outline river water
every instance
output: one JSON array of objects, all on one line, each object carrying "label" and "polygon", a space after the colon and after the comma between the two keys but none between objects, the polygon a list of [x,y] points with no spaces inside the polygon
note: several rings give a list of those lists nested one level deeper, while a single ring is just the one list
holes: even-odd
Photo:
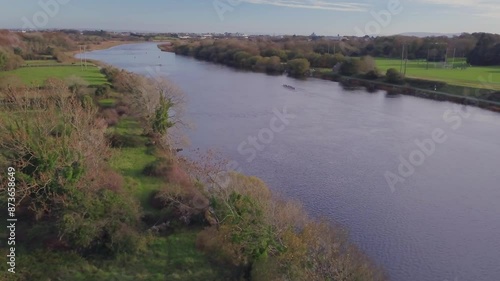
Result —
[{"label": "river water", "polygon": [[[233,161],[233,165],[245,173],[263,178],[271,188],[291,198],[300,200],[312,215],[327,218],[343,225],[349,232],[353,241],[387,271],[393,281],[439,281],[500,280],[500,114],[476,108],[406,96],[389,98],[383,92],[369,93],[362,90],[346,91],[337,83],[315,79],[302,80],[241,71],[160,51],[153,42],[120,46],[87,54],[87,58],[95,59],[134,72],[146,75],[165,75],[182,89],[188,98],[187,116],[197,127],[188,132],[192,149],[215,149]],[[286,89],[283,84],[292,85],[296,90]]]}]

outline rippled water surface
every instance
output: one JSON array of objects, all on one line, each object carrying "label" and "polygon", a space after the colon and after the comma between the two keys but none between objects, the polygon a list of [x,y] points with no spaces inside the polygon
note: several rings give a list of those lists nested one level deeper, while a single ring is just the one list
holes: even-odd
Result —
[{"label": "rippled water surface", "polygon": [[[350,231],[353,241],[386,270],[394,281],[439,281],[500,280],[500,114],[475,108],[405,96],[389,99],[383,92],[345,91],[336,83],[313,79],[303,81],[284,77],[238,71],[222,66],[160,52],[153,43],[120,46],[106,50],[92,52],[86,56],[141,74],[159,73],[167,76],[184,90],[188,98],[188,116],[197,127],[189,133],[193,148],[215,148],[237,163],[245,173],[260,176],[274,189],[292,198],[299,199],[313,215],[326,217],[342,224]],[[393,193],[384,175],[389,171],[399,176],[398,166],[411,156],[416,164],[413,173],[396,184]],[[440,133],[440,143],[433,142],[435,149],[428,143],[428,154],[419,151],[416,142],[431,139],[435,130]],[[276,110],[282,112],[285,108],[289,115],[285,126],[276,115]],[[259,141],[257,150],[249,144],[249,137],[260,137],[267,143]],[[295,86],[295,91],[284,88],[283,83]]]}]

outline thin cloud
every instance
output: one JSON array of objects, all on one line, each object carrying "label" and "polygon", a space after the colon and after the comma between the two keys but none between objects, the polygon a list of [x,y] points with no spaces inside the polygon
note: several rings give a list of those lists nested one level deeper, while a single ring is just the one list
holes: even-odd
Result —
[{"label": "thin cloud", "polygon": [[424,4],[438,5],[443,6],[444,9],[448,8],[454,10],[463,14],[474,15],[478,16],[495,17],[495,18],[500,17],[500,5],[497,1],[499,0],[416,0]]},{"label": "thin cloud", "polygon": [[335,11],[354,12],[360,12],[367,11],[367,9],[370,5],[362,3],[350,2],[329,1],[325,0],[243,0],[241,1],[253,4],[269,5],[285,7],[296,8],[310,9],[327,10]]}]

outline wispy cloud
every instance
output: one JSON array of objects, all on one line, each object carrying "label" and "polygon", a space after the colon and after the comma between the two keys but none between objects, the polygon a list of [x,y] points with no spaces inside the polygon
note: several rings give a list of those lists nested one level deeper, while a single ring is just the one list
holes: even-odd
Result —
[{"label": "wispy cloud", "polygon": [[343,2],[331,0],[332,1],[324,0],[241,0],[244,2],[255,4],[269,5],[286,7],[295,8],[316,9],[321,10],[342,11],[349,12],[360,12],[367,11],[367,9],[370,5],[364,3],[350,2]]},{"label": "wispy cloud", "polygon": [[455,11],[470,15],[482,16],[495,17],[495,18],[500,17],[500,3],[496,0],[419,0],[415,1],[427,4],[441,5],[445,10],[446,8],[455,10]]}]

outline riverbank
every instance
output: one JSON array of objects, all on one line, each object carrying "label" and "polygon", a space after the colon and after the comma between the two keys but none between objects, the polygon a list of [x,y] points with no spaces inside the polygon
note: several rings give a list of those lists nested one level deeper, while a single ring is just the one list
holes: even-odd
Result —
[{"label": "riverbank", "polygon": [[[271,74],[284,73],[293,73],[300,77],[311,77],[338,82],[347,87],[365,87],[368,91],[385,90],[391,95],[399,94],[410,95],[440,101],[448,101],[461,104],[471,105],[493,111],[500,112],[500,91],[498,91],[498,85],[491,76],[479,77],[477,85],[482,87],[474,87],[451,84],[442,81],[414,78],[405,78],[398,72],[391,82],[375,68],[371,71],[359,73],[359,69],[350,71],[329,68],[315,68],[310,66],[316,64],[305,59],[287,59],[283,49],[281,53],[275,50],[271,57],[263,57],[265,54],[257,55],[256,51],[246,50],[245,46],[238,45],[234,46],[229,43],[221,46],[206,44],[198,42],[192,42],[178,44],[158,45],[159,49],[165,52],[173,52],[180,55],[193,57],[197,59],[225,65],[230,67],[258,72],[263,72]],[[341,55],[329,57],[331,63],[338,65],[350,63],[353,69],[360,68],[359,64],[364,63],[366,67],[374,65],[361,59],[351,58],[345,58]],[[351,76],[340,75],[345,72],[352,72]]]},{"label": "riverbank", "polygon": [[[144,43],[144,41],[117,41],[113,40],[111,41],[105,41],[97,43],[89,44],[85,44],[86,48],[85,51],[88,52],[92,51],[108,49],[116,46],[129,44]],[[74,50],[76,51],[72,51],[65,53],[68,55],[74,58],[74,56],[82,52],[81,50]]]},{"label": "riverbank", "polygon": [[[50,169],[38,169],[38,162],[28,162],[35,170],[18,166],[19,186],[25,185],[24,179],[29,179],[34,191],[27,189],[27,197],[44,188],[42,179],[60,177],[61,187],[54,197],[37,199],[53,212],[43,213],[45,220],[36,220],[28,207],[31,202],[20,200],[19,209],[26,210],[23,219],[25,223],[19,231],[28,235],[20,238],[21,264],[32,265],[20,267],[15,280],[37,280],[58,278],[80,280],[96,279],[107,280],[111,276],[123,279],[172,280],[276,280],[290,276],[299,281],[310,275],[313,279],[340,278],[338,271],[361,280],[385,280],[384,274],[346,238],[342,229],[309,218],[300,205],[276,197],[260,179],[235,173],[224,173],[225,178],[212,179],[212,173],[222,174],[216,163],[201,159],[197,162],[181,158],[172,149],[171,130],[175,122],[169,114],[172,107],[178,113],[177,93],[170,82],[150,79],[111,67],[100,69],[111,84],[107,91],[82,86],[70,89],[63,80],[53,79],[39,100],[46,102],[27,107],[24,100],[13,100],[6,109],[8,117],[5,123],[0,122],[1,142],[8,149],[0,151],[0,163],[24,163],[15,158],[24,156],[10,153],[10,143],[28,148],[34,160],[42,159],[45,151],[61,160]],[[6,125],[15,121],[41,128],[36,134],[24,131],[22,125],[13,129]],[[65,120],[86,120],[69,127],[60,133],[54,129]],[[37,92],[39,88],[13,89],[13,95],[19,96],[30,90]],[[49,252],[50,259],[35,263],[43,252]],[[66,156],[68,152],[87,156],[82,160]],[[318,241],[326,247],[326,253],[316,247]],[[43,270],[51,265],[55,270],[49,272]],[[61,114],[59,105],[67,105]],[[92,139],[79,134],[85,131]],[[90,213],[89,217],[79,217],[83,213]],[[14,137],[16,133],[23,134],[23,138]],[[64,178],[58,172],[65,168]],[[37,231],[42,227],[51,231]],[[44,244],[33,243],[34,238]]]},{"label": "riverbank", "polygon": [[[316,73],[311,76],[321,79],[328,80],[340,83],[346,89],[363,87],[370,92],[380,90],[386,91],[388,95],[409,95],[439,101],[447,101],[465,105],[471,105],[492,111],[500,112],[500,102],[493,100],[487,100],[484,98],[492,98],[500,95],[500,93],[484,89],[446,85],[441,82],[416,79],[407,79],[407,85],[400,85],[385,83],[383,79],[371,80],[355,77],[337,75],[332,72],[328,73]],[[429,87],[423,88],[412,86],[412,82],[417,85],[440,85],[434,90],[429,90]],[[443,91],[440,89],[450,89],[453,91],[462,91],[465,95],[458,95]]]},{"label": "riverbank", "polygon": [[[471,106],[462,106],[404,95],[392,99],[383,92],[369,93],[364,90],[345,91],[339,83],[318,79],[293,79],[289,77],[265,75],[244,71],[169,53],[161,53],[156,44],[146,43],[131,48],[127,46],[96,52],[87,56],[139,74],[149,75],[148,67],[161,63],[157,71],[165,74],[184,91],[189,102],[186,109],[191,124],[197,124],[197,129],[188,131],[192,149],[185,149],[184,155],[193,155],[198,148],[202,151],[214,148],[231,160],[237,161],[243,172],[261,177],[277,192],[301,202],[312,215],[339,222],[349,230],[351,239],[388,271],[393,280],[413,281],[454,279],[453,271],[461,279],[495,280],[498,261],[496,253],[492,247],[496,242],[493,230],[499,223],[494,214],[499,212],[494,199],[499,197],[498,189],[493,188],[499,179],[493,168],[500,158],[500,152],[497,141],[500,115]],[[416,172],[398,184],[394,193],[389,189],[383,173],[390,170],[398,175],[399,155],[406,159],[418,148],[414,140],[427,141],[435,128],[442,128],[448,137],[445,144],[436,144],[436,149],[432,156],[425,155],[425,164],[414,167]],[[295,116],[287,126],[282,127],[280,121],[270,127],[273,109]],[[270,136],[264,133],[265,144],[259,140],[259,132],[274,132],[272,142],[268,144]],[[257,138],[257,143],[263,150],[258,150],[247,140],[249,136]],[[469,229],[471,225],[486,232],[457,231],[457,229]],[[250,164],[246,160],[253,148],[257,156]],[[241,150],[247,154],[241,155],[237,148],[244,140],[248,143]],[[468,256],[478,256],[476,263],[470,264]],[[283,83],[295,87],[296,91],[284,89]],[[458,250],[456,244],[467,245]],[[465,212],[473,207],[477,212]]]}]

